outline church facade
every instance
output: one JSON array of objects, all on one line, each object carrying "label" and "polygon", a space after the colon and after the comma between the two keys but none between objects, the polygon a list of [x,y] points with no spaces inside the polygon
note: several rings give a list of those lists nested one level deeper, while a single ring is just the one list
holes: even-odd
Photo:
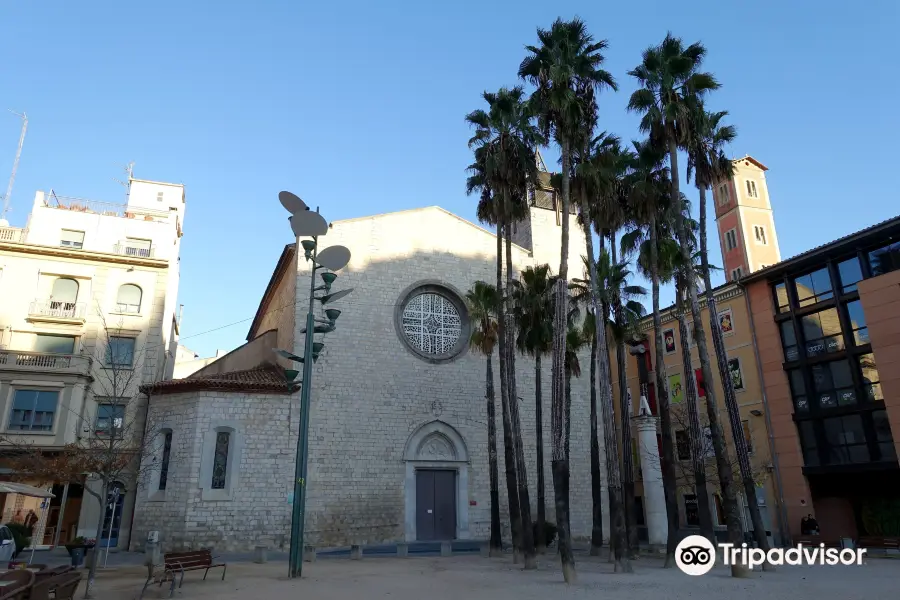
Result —
[{"label": "church facade", "polygon": [[[320,249],[339,244],[351,249],[352,261],[340,273],[333,290],[353,288],[352,294],[334,304],[342,311],[336,331],[316,339],[326,344],[313,370],[310,422],[306,541],[320,548],[424,540],[487,540],[490,523],[485,357],[468,348],[471,325],[464,297],[477,280],[496,281],[496,236],[436,206],[331,223],[328,234],[319,238]],[[244,345],[187,378],[146,387],[153,421],[162,424],[157,453],[144,457],[149,466],[135,515],[135,545],[155,530],[164,549],[210,546],[223,550],[245,549],[254,542],[282,548],[289,544],[294,457],[299,419],[299,391],[288,389],[282,371],[299,367],[275,356],[271,349],[282,348],[302,356],[310,269],[298,242],[284,248]],[[579,355],[585,375],[572,381],[571,470],[571,525],[575,539],[588,539],[591,531],[591,497],[589,435],[589,351]],[[515,271],[546,263],[558,270],[561,233],[560,216],[551,197],[541,194],[517,229],[511,255]],[[517,390],[533,515],[536,519],[535,368],[531,357],[516,356]],[[550,359],[542,361],[545,475],[548,521],[555,521],[550,460]],[[509,540],[497,356],[494,361],[501,508],[504,538]],[[581,277],[584,236],[572,215],[569,255],[570,277]]]}]

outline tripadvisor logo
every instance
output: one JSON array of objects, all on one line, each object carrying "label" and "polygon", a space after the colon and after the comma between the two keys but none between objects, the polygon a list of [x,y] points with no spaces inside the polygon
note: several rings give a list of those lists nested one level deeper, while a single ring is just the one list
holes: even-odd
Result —
[{"label": "tripadvisor logo", "polygon": [[[739,563],[751,569],[761,566],[766,562],[776,566],[787,565],[861,565],[867,549],[849,549],[825,548],[824,543],[817,546],[798,546],[791,549],[773,548],[767,552],[759,548],[751,548],[745,543],[738,547],[731,543],[719,544],[725,567]],[[676,564],[684,573],[694,576],[705,575],[716,565],[716,547],[704,536],[692,535],[684,538],[676,548],[675,556]]]}]

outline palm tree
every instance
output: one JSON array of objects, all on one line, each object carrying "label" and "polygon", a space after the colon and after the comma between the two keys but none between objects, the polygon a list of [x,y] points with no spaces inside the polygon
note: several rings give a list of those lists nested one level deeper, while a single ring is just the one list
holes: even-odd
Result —
[{"label": "palm tree", "polygon": [[[628,106],[630,110],[643,113],[640,129],[649,134],[652,142],[666,149],[669,157],[672,206],[677,206],[680,199],[678,161],[677,153],[679,145],[686,145],[692,125],[692,110],[706,93],[720,87],[712,74],[699,71],[707,49],[699,42],[685,47],[681,39],[668,34],[661,44],[647,49],[643,54],[642,63],[628,73],[637,79],[641,87],[632,94]],[[743,536],[736,491],[715,397],[714,386],[709,385],[706,391],[711,434],[717,462],[730,541],[740,545]],[[696,342],[704,381],[713,382],[712,373],[693,270],[687,269],[684,274],[694,326],[693,338]],[[676,233],[680,243],[684,263],[690,263],[688,233],[683,213],[679,209],[676,213]],[[735,564],[732,568],[732,576],[746,576],[750,573],[744,566]]]},{"label": "palm tree", "polygon": [[537,526],[535,532],[535,545],[538,552],[542,554],[546,546],[546,520],[543,442],[542,357],[552,350],[552,291],[556,281],[547,264],[534,267],[527,267],[520,275],[513,288],[515,317],[518,333],[516,344],[518,350],[533,357],[535,362],[535,408],[537,471]]},{"label": "palm tree", "polygon": [[[707,112],[701,103],[694,108],[693,123],[688,140],[688,164],[687,175],[689,180],[693,171],[700,198],[699,210],[701,271],[706,296],[710,327],[720,377],[723,384],[723,393],[745,494],[758,547],[768,552],[768,541],[756,494],[756,487],[750,464],[749,453],[743,433],[740,414],[733,383],[728,366],[728,359],[711,284],[706,230],[706,193],[715,181],[730,178],[733,172],[733,163],[725,156],[724,147],[736,138],[736,128],[721,124],[728,112]],[[772,566],[764,562],[764,569]]]},{"label": "palm tree", "polygon": [[[682,373],[687,411],[695,494],[697,498],[701,534],[715,544],[715,535],[710,498],[707,482],[705,456],[706,448],[699,417],[698,394],[690,347],[690,339],[685,317],[686,292],[684,288],[685,278],[678,275],[683,268],[680,249],[671,231],[672,219],[664,214],[658,221],[660,225],[657,236],[659,241],[657,271],[660,282],[665,283],[675,280],[676,286],[676,318],[678,322],[682,360]],[[641,241],[637,263],[642,272],[649,277],[651,273],[649,239]],[[694,253],[694,268],[697,269],[697,254]]]},{"label": "palm tree", "polygon": [[[593,102],[585,101],[601,86],[616,87],[613,77],[599,66],[605,61],[602,52],[607,46],[606,40],[595,41],[581,20],[577,18],[567,22],[557,18],[549,30],[537,29],[540,46],[525,46],[529,53],[519,66],[519,76],[535,85],[536,90],[532,96],[544,134],[552,134],[561,148],[562,170],[562,221],[560,266],[555,296],[552,405],[553,468],[560,555],[565,581],[571,583],[575,577],[574,559],[571,548],[571,531],[567,529],[569,505],[563,490],[568,489],[569,465],[564,453],[566,422],[571,416],[565,412],[565,379],[564,375],[566,323],[568,308],[568,293],[567,289],[569,234],[570,188],[573,153],[587,130],[589,138],[593,120],[589,112],[595,107]],[[601,367],[599,380],[606,380],[606,385],[600,385],[599,395],[602,404],[610,384]],[[605,330],[598,334],[598,344],[605,348]],[[588,240],[588,255],[593,256],[590,234]]]},{"label": "palm tree", "polygon": [[537,184],[537,162],[535,152],[538,145],[543,143],[543,138],[533,123],[531,104],[526,102],[523,88],[518,86],[510,89],[502,88],[496,94],[486,92],[482,95],[489,106],[488,111],[477,110],[469,114],[465,119],[477,129],[469,145],[484,149],[484,174],[499,205],[498,233],[505,230],[506,244],[506,292],[503,296],[504,304],[501,353],[506,360],[501,369],[501,379],[506,378],[507,398],[513,444],[521,527],[520,532],[526,569],[537,568],[531,522],[530,502],[515,379],[515,327],[511,302],[512,279],[511,236],[513,224],[524,216],[527,210],[526,200],[529,188]]},{"label": "palm tree", "polygon": [[490,490],[490,536],[489,547],[491,556],[502,556],[502,546],[499,501],[499,476],[498,471],[495,408],[495,397],[492,361],[493,350],[498,341],[499,327],[497,320],[497,311],[500,301],[496,287],[482,281],[476,281],[472,289],[467,292],[466,296],[470,317],[474,325],[470,339],[470,348],[486,356],[486,388]]},{"label": "palm tree", "polygon": [[668,532],[665,567],[673,567],[678,524],[677,489],[674,444],[672,434],[672,424],[667,387],[659,300],[661,279],[659,270],[660,234],[661,223],[670,218],[668,196],[666,189],[668,182],[668,170],[663,166],[664,154],[649,142],[633,142],[636,157],[631,182],[629,205],[633,230],[621,238],[623,254],[639,249],[639,241],[646,240],[649,256],[649,277],[651,281],[655,358],[655,387],[662,432],[662,457],[661,466],[667,513]]},{"label": "palm tree", "polygon": [[[509,396],[507,386],[506,358],[504,352],[506,344],[505,335],[504,302],[499,301],[497,305],[499,358],[500,368],[501,408],[503,429],[505,476],[508,498],[508,503],[514,562],[518,562],[518,555],[522,547],[522,532],[523,526],[519,504],[518,481],[515,459],[515,453],[509,407]],[[503,207],[500,200],[495,197],[487,172],[488,147],[484,146],[476,146],[474,153],[475,161],[469,168],[470,175],[467,180],[467,193],[480,192],[480,198],[476,210],[479,220],[497,226],[497,236],[496,289],[498,294],[502,299],[503,279],[503,239],[502,235]]]}]

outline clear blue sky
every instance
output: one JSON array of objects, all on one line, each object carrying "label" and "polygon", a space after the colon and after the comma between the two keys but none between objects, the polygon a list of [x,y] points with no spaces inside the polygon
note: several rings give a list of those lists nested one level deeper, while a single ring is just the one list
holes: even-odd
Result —
[{"label": "clear blue sky", "polygon": [[[602,97],[601,127],[628,139],[636,136],[637,117],[623,112],[633,84],[625,72],[639,62],[641,51],[671,30],[689,42],[702,39],[710,51],[706,65],[724,84],[711,101],[712,108],[728,110],[740,133],[732,154],[751,154],[765,164],[784,258],[899,213],[898,192],[889,182],[897,164],[891,143],[900,137],[896,107],[900,90],[895,63],[898,3],[892,0],[861,2],[577,2],[276,2],[75,2],[58,0],[49,2],[3,2],[0,11],[0,185],[4,190],[19,133],[19,122],[5,108],[28,112],[30,125],[13,197],[12,224],[23,224],[35,191],[53,189],[67,195],[121,202],[124,190],[114,181],[129,161],[136,161],[135,177],[184,183],[188,194],[179,301],[185,305],[183,343],[204,355],[242,343],[250,321],[199,336],[205,330],[252,317],[283,245],[292,241],[285,214],[275,198],[279,189],[292,189],[332,220],[436,204],[474,221],[474,200],[464,194],[465,167],[470,162],[464,114],[481,106],[480,92],[515,83],[524,44],[536,42],[535,27],[547,27],[555,17],[582,16],[596,37],[609,39],[607,68],[620,80],[620,92]],[[720,263],[715,235],[710,249]]]}]

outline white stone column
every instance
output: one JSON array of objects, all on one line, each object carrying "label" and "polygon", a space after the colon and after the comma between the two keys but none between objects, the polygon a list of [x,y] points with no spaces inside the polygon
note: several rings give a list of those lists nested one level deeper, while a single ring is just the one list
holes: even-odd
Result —
[{"label": "white stone column", "polygon": [[[637,425],[639,450],[642,473],[644,500],[644,506],[648,531],[648,540],[651,548],[662,549],[666,548],[668,528],[666,509],[657,439],[657,424],[658,418],[642,410],[642,414],[633,418]],[[642,405],[646,402],[642,399]]]}]

